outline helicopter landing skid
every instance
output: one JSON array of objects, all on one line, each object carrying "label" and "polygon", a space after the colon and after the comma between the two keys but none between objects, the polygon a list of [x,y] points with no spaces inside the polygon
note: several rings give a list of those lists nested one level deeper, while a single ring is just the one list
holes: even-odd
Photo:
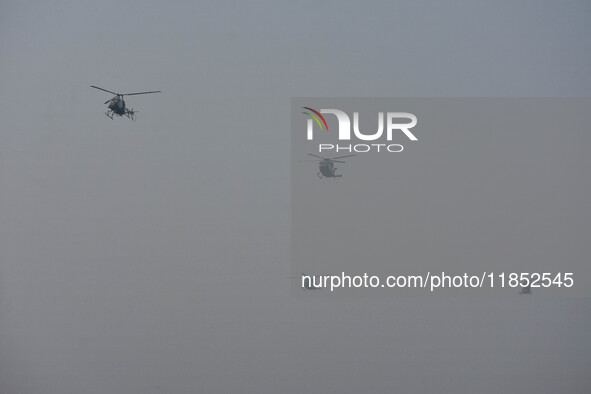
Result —
[{"label": "helicopter landing skid", "polygon": [[139,111],[134,111],[133,109],[131,110],[126,110],[125,116],[126,116],[130,119],[134,121],[135,121],[135,113]]},{"label": "helicopter landing skid", "polygon": [[[320,178],[318,179],[329,178],[329,177],[325,176],[320,172],[319,173],[318,171],[317,176]],[[334,175],[330,176],[331,177],[334,179],[336,179],[338,177],[342,177],[342,174],[336,175],[338,174],[332,174]]]},{"label": "helicopter landing skid", "polygon": [[[132,111],[126,111],[124,115],[130,119],[134,121],[135,121],[135,113],[139,111],[135,111],[131,110]],[[114,118],[115,112],[108,110],[110,111],[105,112],[105,115],[111,119],[112,121]],[[117,114],[117,115],[122,116],[122,115]]]}]

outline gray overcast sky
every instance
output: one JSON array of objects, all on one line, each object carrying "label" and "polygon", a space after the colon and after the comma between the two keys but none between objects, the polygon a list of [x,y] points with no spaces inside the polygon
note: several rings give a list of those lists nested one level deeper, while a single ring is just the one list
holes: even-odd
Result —
[{"label": "gray overcast sky", "polygon": [[[591,5],[586,1],[470,1],[360,2],[340,1],[264,2],[108,1],[3,1],[0,8],[0,393],[185,393],[208,392],[290,393],[433,392],[451,393],[545,392],[584,393],[591,385],[591,306],[588,299],[543,300],[533,297],[455,299],[419,298],[389,299],[296,298],[290,294],[290,97],[482,97],[589,97],[591,93]],[[91,88],[91,83],[120,93],[162,89],[162,94],[128,97],[127,104],[139,111],[137,121],[105,118],[103,102],[111,95]]]}]

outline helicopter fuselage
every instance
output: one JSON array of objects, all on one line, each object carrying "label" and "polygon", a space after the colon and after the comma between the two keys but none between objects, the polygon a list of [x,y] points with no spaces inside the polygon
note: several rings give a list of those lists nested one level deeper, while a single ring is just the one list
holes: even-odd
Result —
[{"label": "helicopter fuselage", "polygon": [[331,177],[340,177],[343,175],[337,175],[335,174],[336,170],[332,161],[326,160],[322,161],[320,161],[319,166],[319,171],[322,175],[323,176],[328,178]]},{"label": "helicopter fuselage", "polygon": [[108,108],[114,113],[120,116],[125,115],[125,101],[122,99],[118,97],[113,97],[109,103]]}]

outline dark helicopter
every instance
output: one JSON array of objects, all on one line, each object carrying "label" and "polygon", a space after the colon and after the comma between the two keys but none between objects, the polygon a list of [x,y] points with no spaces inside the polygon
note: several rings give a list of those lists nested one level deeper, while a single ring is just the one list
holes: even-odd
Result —
[{"label": "dark helicopter", "polygon": [[354,154],[336,157],[330,159],[318,156],[313,154],[308,155],[319,158],[319,171],[317,174],[319,178],[331,178],[342,177],[342,174],[336,174],[336,168],[333,163],[345,163],[344,161],[334,160],[339,159],[347,157],[355,156]]},{"label": "dark helicopter", "polygon": [[108,109],[105,113],[109,118],[113,119],[114,115],[122,116],[126,116],[131,119],[135,121],[135,115],[136,111],[132,108],[132,109],[127,108],[123,99],[123,96],[137,95],[144,94],[155,93],[159,93],[162,91],[150,91],[133,93],[123,94],[117,93],[95,86],[91,85],[92,88],[95,88],[116,95],[111,99],[106,101],[104,104],[109,104]]}]

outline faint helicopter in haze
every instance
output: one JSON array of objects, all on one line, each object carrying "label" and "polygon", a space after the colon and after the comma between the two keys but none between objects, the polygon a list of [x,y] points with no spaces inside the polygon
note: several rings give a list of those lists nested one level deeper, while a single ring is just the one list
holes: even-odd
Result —
[{"label": "faint helicopter in haze", "polygon": [[113,92],[93,85],[90,87],[95,88],[115,95],[116,96],[107,101],[103,104],[109,104],[106,112],[105,113],[109,118],[113,119],[114,115],[125,116],[135,121],[135,115],[136,111],[132,108],[132,109],[127,108],[124,99],[123,101],[123,96],[137,95],[144,94],[156,93],[160,93],[162,91],[151,91],[132,93],[122,94]]},{"label": "faint helicopter in haze", "polygon": [[314,285],[314,276],[310,276],[303,273],[302,274],[302,288],[305,290],[319,290],[322,288]]},{"label": "faint helicopter in haze", "polygon": [[[298,279],[298,283],[303,290],[320,290],[322,287],[314,285],[314,280],[315,276],[307,275],[303,273],[302,272],[301,276],[291,276],[287,278],[294,279]],[[321,278],[321,276],[318,277]]]},{"label": "faint helicopter in haze", "polygon": [[339,159],[347,157],[355,156],[354,154],[336,157],[330,159],[319,156],[312,154],[307,154],[317,158],[321,160],[310,160],[319,162],[319,171],[317,174],[319,178],[331,178],[342,177],[342,174],[336,174],[336,168],[333,163],[345,163],[344,161],[336,160],[334,159]]},{"label": "faint helicopter in haze", "polygon": [[520,290],[519,294],[532,294],[531,285],[531,284],[526,285],[528,286],[522,286],[521,290]]}]

